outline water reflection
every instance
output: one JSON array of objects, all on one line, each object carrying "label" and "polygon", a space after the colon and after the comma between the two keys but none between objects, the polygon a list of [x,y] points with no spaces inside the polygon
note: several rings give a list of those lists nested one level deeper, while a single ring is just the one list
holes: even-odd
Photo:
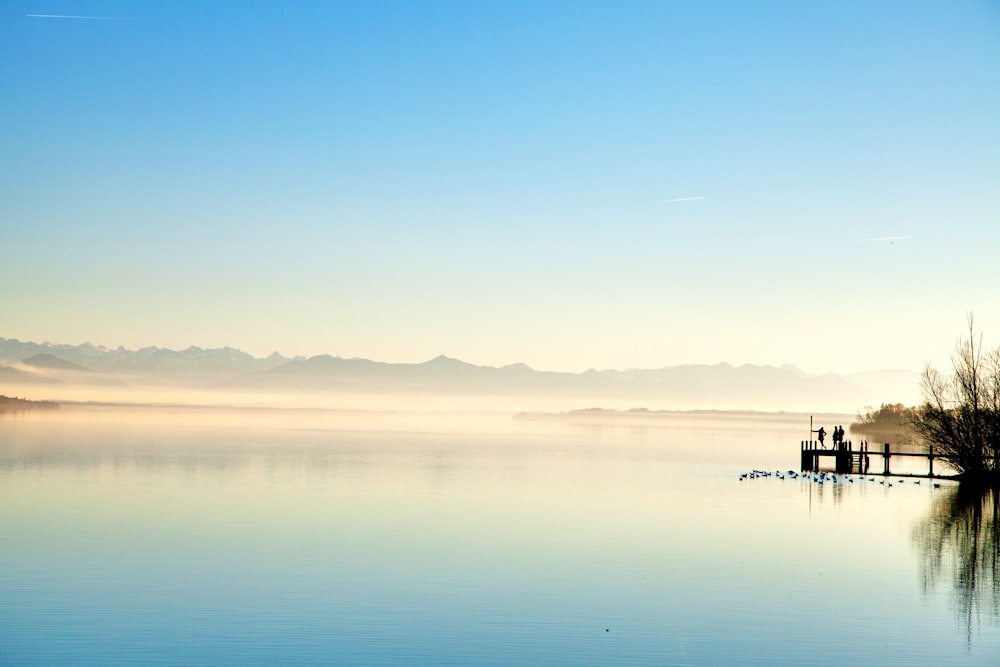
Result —
[{"label": "water reflection", "polygon": [[[889,524],[911,526],[950,491],[909,483],[891,489],[872,481],[818,483],[772,476],[754,483],[737,481],[737,470],[794,466],[802,420],[795,416],[672,415],[604,424],[510,419],[509,415],[407,415],[292,412],[211,414],[199,410],[79,409],[0,423],[0,664],[150,662],[139,657],[163,656],[162,663],[439,664],[792,664],[843,665],[995,665],[1000,649],[1000,625],[985,627],[967,652],[965,631],[957,631],[947,595],[936,594],[923,606],[912,572],[919,557],[907,532],[884,530]],[[929,520],[925,536],[937,551],[937,572],[950,573],[951,535],[963,520],[938,507],[949,529]],[[851,642],[815,642],[815,631],[832,621]],[[979,510],[980,534],[997,503]],[[873,552],[896,567],[871,568]]]},{"label": "water reflection", "polygon": [[921,552],[921,576],[924,593],[931,593],[940,582],[950,587],[957,619],[966,632],[967,643],[971,644],[973,631],[979,627],[982,617],[995,624],[1000,623],[1000,580],[997,575],[1000,558],[1000,487],[984,488],[962,484],[947,490],[936,500],[928,517],[917,526],[914,535]]}]

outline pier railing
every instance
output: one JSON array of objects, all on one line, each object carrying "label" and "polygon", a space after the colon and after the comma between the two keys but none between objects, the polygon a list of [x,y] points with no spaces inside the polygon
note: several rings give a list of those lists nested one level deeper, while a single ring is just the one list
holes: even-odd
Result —
[{"label": "pier railing", "polygon": [[[852,441],[840,442],[828,449],[816,441],[801,441],[801,471],[806,472],[819,471],[821,458],[833,456],[835,473],[840,474],[860,474],[909,477],[941,477],[950,476],[955,473],[935,473],[934,466],[935,460],[942,460],[947,463],[950,457],[935,452],[932,445],[925,452],[893,451],[890,443],[884,443],[881,450],[871,450],[867,441],[860,442],[858,449],[854,449]],[[927,460],[929,471],[925,474],[891,472],[891,460],[901,457],[909,457]],[[872,467],[873,459],[882,458],[881,470]]]}]

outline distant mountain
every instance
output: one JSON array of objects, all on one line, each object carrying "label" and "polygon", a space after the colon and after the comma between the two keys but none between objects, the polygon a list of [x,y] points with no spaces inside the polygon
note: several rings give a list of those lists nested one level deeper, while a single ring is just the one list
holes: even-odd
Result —
[{"label": "distant mountain", "polygon": [[61,380],[49,377],[39,374],[8,366],[0,365],[0,384],[9,385],[62,384]]},{"label": "distant mountain", "polygon": [[47,353],[40,353],[23,360],[24,365],[42,369],[52,369],[91,373],[97,372],[93,370]]},{"label": "distant mountain", "polygon": [[[123,347],[112,349],[87,343],[79,345],[62,345],[47,343],[22,342],[17,340],[0,338],[0,363],[6,361],[8,366],[21,362],[46,368],[69,370],[64,364],[74,364],[87,370],[125,374],[189,374],[193,373],[226,376],[263,370],[283,364],[291,360],[276,353],[266,358],[256,358],[245,352],[230,347],[211,349],[192,347],[179,351],[156,347],[147,347],[136,350],[129,350]],[[41,359],[35,365],[24,360]]]},{"label": "distant mountain", "polygon": [[300,395],[390,395],[398,397],[433,395],[470,397],[557,398],[594,405],[688,409],[696,408],[804,410],[815,408],[853,411],[885,402],[917,403],[918,375],[912,371],[888,370],[841,375],[808,373],[792,365],[732,365],[727,363],[670,366],[656,369],[590,370],[580,373],[539,371],[521,363],[498,367],[476,365],[442,355],[423,363],[390,363],[325,355],[289,358],[276,354],[260,359],[233,348],[202,349],[194,346],[180,351],[151,347],[134,350],[105,348],[86,343],[77,346],[30,343],[0,338],[0,384],[7,386],[30,383],[104,384],[120,377],[131,385],[154,384]]},{"label": "distant mountain", "polygon": [[758,408],[806,409],[810,406],[834,406],[852,411],[871,402],[894,401],[910,402],[916,383],[916,374],[907,371],[873,372],[858,376],[863,382],[834,374],[812,375],[792,366],[743,365],[738,367],[725,363],[710,365],[684,365],[657,369],[591,370],[581,373],[539,372],[522,363],[501,367],[478,366],[443,356],[418,364],[391,364],[362,359],[350,359],[321,355],[234,378],[225,383],[226,388],[277,391],[411,395],[432,394],[495,395],[535,397],[556,396],[596,402],[628,400],[640,405],[719,406],[753,409]]},{"label": "distant mountain", "polygon": [[48,353],[39,353],[23,360],[20,365],[20,369],[12,368],[8,370],[18,370],[26,376],[32,376],[31,382],[51,382],[70,385],[93,385],[117,387],[128,387],[126,383],[112,373],[94,370],[61,358]]}]

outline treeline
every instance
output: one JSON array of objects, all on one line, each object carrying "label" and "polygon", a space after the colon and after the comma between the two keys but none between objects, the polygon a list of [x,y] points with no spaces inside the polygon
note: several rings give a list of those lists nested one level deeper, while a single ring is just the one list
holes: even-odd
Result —
[{"label": "treeline", "polygon": [[0,395],[0,410],[17,410],[40,409],[55,409],[59,407],[59,404],[51,401],[37,401],[14,397],[9,397],[4,395]]},{"label": "treeline", "polygon": [[865,427],[886,427],[899,428],[911,426],[917,410],[899,403],[884,403],[877,409],[873,409],[869,406],[857,414],[857,421],[851,425],[851,430],[861,430]]}]

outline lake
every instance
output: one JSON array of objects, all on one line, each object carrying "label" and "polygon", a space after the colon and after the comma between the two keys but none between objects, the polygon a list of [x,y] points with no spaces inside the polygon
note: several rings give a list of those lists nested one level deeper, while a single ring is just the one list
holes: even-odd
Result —
[{"label": "lake", "polygon": [[0,664],[52,663],[135,664],[319,664],[996,665],[1000,660],[997,497],[961,490],[955,485],[861,479],[831,482],[772,477],[740,480],[747,471],[798,469],[799,441],[808,437],[808,415],[709,413],[626,418],[515,419],[509,414],[424,414],[278,410],[268,411],[67,406],[55,412],[0,413]]}]

